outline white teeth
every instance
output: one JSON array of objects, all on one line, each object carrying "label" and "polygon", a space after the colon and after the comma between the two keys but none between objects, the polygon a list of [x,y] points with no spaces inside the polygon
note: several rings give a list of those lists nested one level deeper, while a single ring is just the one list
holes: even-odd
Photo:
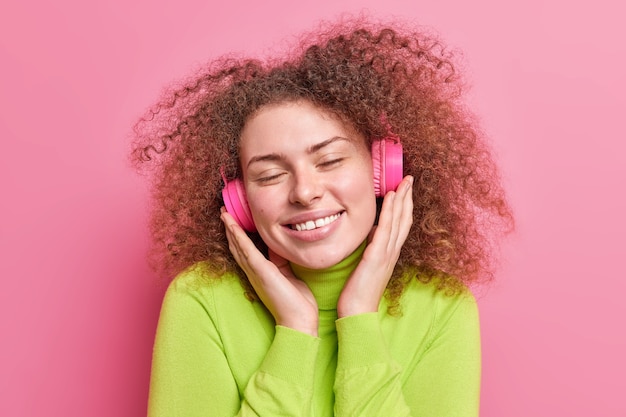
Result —
[{"label": "white teeth", "polygon": [[295,224],[295,229],[299,231],[308,230],[312,230],[316,228],[322,227],[331,223],[338,219],[340,216],[340,214],[336,214],[334,215],[314,220],[310,220],[304,223]]}]

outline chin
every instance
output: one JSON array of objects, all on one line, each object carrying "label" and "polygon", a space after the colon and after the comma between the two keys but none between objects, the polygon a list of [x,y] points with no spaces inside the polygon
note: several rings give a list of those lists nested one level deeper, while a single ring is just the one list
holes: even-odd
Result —
[{"label": "chin", "polygon": [[310,269],[319,270],[329,268],[341,262],[355,251],[359,246],[361,242],[359,242],[352,248],[348,248],[340,249],[333,247],[328,250],[321,251],[313,250],[307,251],[303,253],[293,254],[286,254],[285,259],[302,267]]}]

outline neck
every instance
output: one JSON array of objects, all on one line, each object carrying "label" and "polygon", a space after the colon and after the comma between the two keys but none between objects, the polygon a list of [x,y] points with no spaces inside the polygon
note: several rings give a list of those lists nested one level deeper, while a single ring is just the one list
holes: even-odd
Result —
[{"label": "neck", "polygon": [[352,254],[337,264],[328,268],[322,269],[311,269],[291,263],[291,267],[296,277],[305,282],[311,290],[317,301],[319,310],[336,310],[338,298],[347,280],[360,261],[366,246],[364,241]]}]

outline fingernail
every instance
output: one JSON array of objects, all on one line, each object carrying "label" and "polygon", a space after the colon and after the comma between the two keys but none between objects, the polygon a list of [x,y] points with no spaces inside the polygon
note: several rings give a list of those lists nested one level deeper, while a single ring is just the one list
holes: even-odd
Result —
[{"label": "fingernail", "polygon": [[408,177],[408,182],[405,186],[405,187],[407,190],[411,188],[413,184],[414,178],[411,176]]}]

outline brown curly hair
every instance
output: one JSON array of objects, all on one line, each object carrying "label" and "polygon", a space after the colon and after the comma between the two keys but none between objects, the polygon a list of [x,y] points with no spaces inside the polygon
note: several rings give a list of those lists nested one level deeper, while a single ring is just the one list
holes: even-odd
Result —
[{"label": "brown curly hair", "polygon": [[[388,287],[387,296],[397,302],[408,279],[407,271],[418,271],[410,275],[426,283],[436,278],[440,289],[454,294],[466,284],[488,280],[493,276],[492,249],[496,233],[513,229],[513,218],[502,188],[494,161],[474,117],[461,102],[464,85],[450,52],[434,37],[422,31],[358,19],[335,24],[302,38],[298,45],[280,59],[241,59],[225,57],[214,61],[198,74],[167,93],[136,125],[132,158],[138,167],[152,167],[154,204],[151,219],[151,231],[154,241],[153,260],[158,269],[170,276],[202,260],[210,269],[212,278],[233,270],[241,276],[249,297],[254,298],[254,291],[229,252],[225,231],[219,216],[223,183],[220,170],[230,179],[240,176],[238,143],[242,127],[252,115],[265,105],[305,99],[336,115],[370,140],[386,136],[389,128],[401,139],[404,149],[404,174],[414,175],[414,222]],[[251,234],[261,251],[268,250],[257,234]]]}]

